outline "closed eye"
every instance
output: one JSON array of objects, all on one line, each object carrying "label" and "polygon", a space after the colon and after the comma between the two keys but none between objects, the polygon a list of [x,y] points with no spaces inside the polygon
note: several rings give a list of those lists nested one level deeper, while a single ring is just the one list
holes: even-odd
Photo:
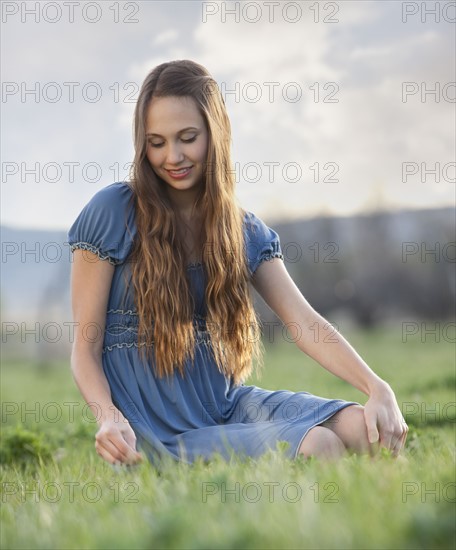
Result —
[{"label": "closed eye", "polygon": [[[184,143],[191,143],[195,141],[197,136],[195,136],[191,138],[186,140],[184,139],[180,140]],[[158,148],[162,147],[164,145],[163,143],[157,144],[151,143],[149,140],[149,144],[151,147]]]}]

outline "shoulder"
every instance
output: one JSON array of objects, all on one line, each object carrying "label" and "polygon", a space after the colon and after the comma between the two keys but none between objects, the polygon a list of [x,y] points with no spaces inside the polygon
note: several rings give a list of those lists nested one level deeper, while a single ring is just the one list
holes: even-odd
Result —
[{"label": "shoulder", "polygon": [[258,216],[254,213],[250,211],[244,210],[244,231],[247,237],[251,240],[277,239],[279,234],[275,231],[270,227]]},{"label": "shoulder", "polygon": [[245,210],[244,213],[244,229],[248,235],[253,235],[262,230],[266,227],[266,224],[256,215],[253,212]]},{"label": "shoulder", "polygon": [[131,186],[127,182],[121,181],[108,185],[94,193],[87,203],[83,207],[79,215],[79,221],[84,221],[87,223],[96,223],[100,224],[107,223],[115,225],[122,224],[132,225],[134,218],[134,192]]},{"label": "shoulder", "polygon": [[97,191],[85,205],[70,228],[67,235],[72,252],[78,248],[89,250],[99,255],[100,259],[109,259],[111,263],[120,263],[125,260],[131,248],[136,233],[134,201],[134,191],[127,182],[115,182]]},{"label": "shoulder", "polygon": [[244,215],[244,223],[247,224],[251,224],[255,222],[255,221],[259,219],[253,212],[243,209]]},{"label": "shoulder", "polygon": [[134,195],[134,191],[129,183],[124,181],[112,183],[97,191],[92,197],[89,202],[95,206],[113,208],[126,207],[130,204],[133,205],[132,200]]}]

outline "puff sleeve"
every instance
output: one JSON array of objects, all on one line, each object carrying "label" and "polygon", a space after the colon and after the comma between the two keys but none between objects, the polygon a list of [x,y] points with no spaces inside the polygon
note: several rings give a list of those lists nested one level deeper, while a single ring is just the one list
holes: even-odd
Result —
[{"label": "puff sleeve", "polygon": [[245,216],[244,223],[245,242],[249,269],[252,276],[261,263],[265,260],[269,260],[276,257],[284,259],[282,252],[278,233],[269,227],[259,218],[251,212],[247,211]]},{"label": "puff sleeve", "polygon": [[108,260],[113,266],[124,262],[131,250],[136,231],[134,223],[134,210],[132,202],[130,202],[133,192],[126,182],[117,182],[103,188],[96,193],[83,208],[68,232],[68,242],[72,253],[77,248],[91,251],[98,255],[101,260]]}]

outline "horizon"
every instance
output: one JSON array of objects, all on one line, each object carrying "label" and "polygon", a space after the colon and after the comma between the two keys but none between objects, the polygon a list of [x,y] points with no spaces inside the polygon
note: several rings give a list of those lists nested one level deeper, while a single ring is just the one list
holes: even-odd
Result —
[{"label": "horizon", "polygon": [[[324,213],[320,214],[290,218],[275,218],[263,216],[258,216],[268,223],[276,225],[321,219],[335,219],[366,218],[378,215],[395,215],[430,212],[441,210],[454,210],[454,207],[449,205],[443,205],[432,207],[408,208],[400,207],[396,209],[380,209],[369,211],[363,211],[345,215],[341,214],[328,215]],[[46,227],[18,226],[7,223],[0,223],[0,229],[7,229],[25,231],[54,232],[68,232],[72,224],[67,227]],[[456,211],[455,213],[455,224],[456,222]],[[251,211],[250,209],[245,209]],[[255,214],[257,213],[253,210]]]}]

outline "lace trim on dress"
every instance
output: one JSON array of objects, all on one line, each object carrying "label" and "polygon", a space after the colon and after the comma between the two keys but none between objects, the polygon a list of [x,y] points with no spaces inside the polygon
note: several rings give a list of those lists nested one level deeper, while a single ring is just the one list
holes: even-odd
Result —
[{"label": "lace trim on dress", "polygon": [[117,265],[121,263],[121,262],[112,258],[108,255],[102,253],[100,249],[93,245],[89,243],[85,242],[78,242],[71,245],[70,248],[71,252],[77,249],[87,250],[95,254],[102,260],[108,260],[109,263],[113,265]]},{"label": "lace trim on dress", "polygon": [[[138,333],[139,317],[137,311],[129,309],[128,310],[118,309],[107,309],[104,343],[102,350],[104,354],[107,351],[111,351],[116,348],[125,348],[138,347],[148,344],[144,341],[138,343]],[[206,318],[200,314],[194,313],[193,318],[194,327],[196,332],[195,336],[197,344],[207,343],[210,339],[210,335],[206,325]]]},{"label": "lace trim on dress", "polygon": [[[103,347],[102,352],[103,354],[107,352],[112,351],[116,348],[120,349],[123,348],[129,348],[134,347],[138,348],[147,344],[146,342],[142,342],[138,344],[138,342],[126,343],[116,343],[111,345],[107,345]],[[210,348],[211,346],[210,340],[210,336],[208,331],[197,331],[195,339],[195,345],[204,345]],[[150,346],[154,347],[154,342],[152,342]]]},{"label": "lace trim on dress", "polygon": [[268,261],[274,258],[279,258],[283,260],[284,262],[284,257],[282,253],[277,251],[267,251],[261,256],[255,270],[256,271],[263,261],[267,260]]}]

